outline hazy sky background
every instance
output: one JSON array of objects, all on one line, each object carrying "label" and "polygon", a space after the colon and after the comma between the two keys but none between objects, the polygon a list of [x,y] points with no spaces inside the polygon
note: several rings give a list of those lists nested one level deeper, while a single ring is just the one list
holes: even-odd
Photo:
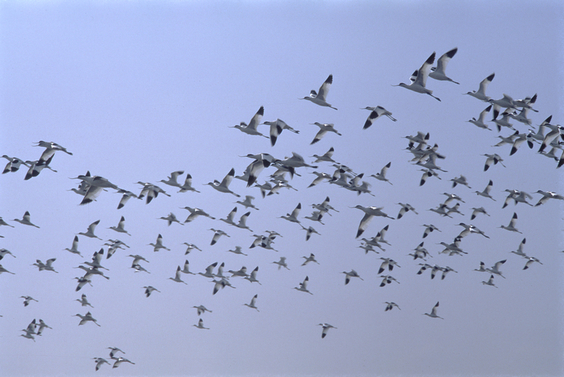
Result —
[{"label": "hazy sky background", "polygon": [[[486,94],[496,99],[506,93],[517,99],[538,94],[535,113],[528,113],[535,128],[551,114],[555,125],[562,122],[563,5],[556,1],[470,2],[428,1],[239,2],[139,1],[103,2],[12,2],[0,2],[0,153],[36,161],[43,150],[32,145],[40,140],[58,142],[74,154],[56,153],[51,165],[58,173],[47,170],[24,182],[25,169],[0,176],[0,216],[15,228],[0,227],[0,247],[12,251],[0,263],[16,275],[0,274],[0,374],[8,376],[67,375],[180,375],[379,375],[562,375],[562,331],[563,203],[554,200],[538,207],[512,203],[502,210],[507,188],[527,191],[538,201],[537,189],[564,194],[558,163],[523,145],[512,157],[509,146],[491,147],[512,130],[482,130],[468,122],[488,105],[464,93],[477,89],[481,80],[496,72]],[[236,198],[203,185],[223,178],[232,167],[239,176],[250,162],[244,154],[267,152],[280,159],[297,151],[309,163],[334,146],[334,159],[363,174],[375,196],[361,195],[324,182],[310,189],[314,168],[300,168],[290,184],[296,188],[262,199],[259,190],[235,179],[229,188],[241,195],[254,195],[256,205],[247,222],[253,233],[220,222],[235,205]],[[137,180],[161,185],[172,197],[160,196],[148,204],[134,198],[118,211],[120,195],[110,190],[88,205],[78,206],[82,198],[70,190],[87,170],[138,194]],[[427,85],[441,101],[397,87],[435,51],[438,57],[456,46],[459,51],[448,65],[447,74],[461,85],[429,79]],[[258,284],[232,277],[234,289],[226,288],[212,296],[213,284],[203,276],[183,275],[186,285],[168,280],[187,258],[196,274],[213,262],[225,262],[225,270],[259,266]],[[427,131],[446,159],[437,162],[446,172],[419,187],[421,171],[411,163],[405,136]],[[374,218],[363,236],[371,237],[389,223],[385,252],[365,254],[355,236],[362,214],[354,205],[378,206],[391,216],[398,216],[399,202],[412,204],[419,214],[409,212],[400,220]],[[92,285],[75,292],[79,264],[88,260],[109,238],[119,238],[131,247],[102,262],[110,279],[93,277]],[[267,139],[245,134],[229,126],[249,121],[262,105],[265,120],[282,119],[301,133],[283,132],[273,148]],[[432,257],[426,262],[456,269],[443,280],[416,274],[420,266],[408,255],[423,240]],[[467,256],[438,254],[462,229],[458,222],[473,223],[491,238],[469,235],[460,243]],[[330,73],[335,77],[327,99],[338,111],[297,100],[320,86]],[[108,357],[108,346],[120,347],[135,365],[123,364],[115,370],[105,364],[95,373],[93,357]],[[184,193],[159,182],[178,169],[191,174],[198,193]],[[444,192],[452,192],[466,200],[451,220],[430,211],[445,200]],[[218,219],[201,218],[182,226],[157,219],[172,212],[182,221],[189,215],[183,206],[200,207]],[[401,267],[390,272],[400,283],[379,287],[380,257],[392,257]],[[324,226],[303,218],[328,196],[338,212],[323,218]],[[487,267],[504,258],[503,278],[495,277],[496,288],[481,285],[490,275],[474,271],[482,260]],[[383,105],[398,120],[378,119],[370,129],[361,129],[369,113],[361,107]],[[67,252],[75,235],[100,219],[96,233],[103,241],[80,236],[81,257]],[[300,204],[300,221],[320,231],[307,242],[300,226],[279,218]],[[51,327],[34,341],[19,336],[32,319],[42,318]],[[276,230],[275,251],[249,247],[255,235],[267,230]],[[331,122],[343,135],[328,133],[319,143],[309,145],[318,129],[312,122]],[[526,237],[525,252],[543,262],[523,271],[525,259],[510,253]],[[128,254],[140,254],[151,262],[142,264],[151,274],[133,272]],[[500,153],[506,167],[497,165],[484,172],[485,153]],[[57,274],[38,270],[31,263],[55,257]],[[202,304],[214,312],[201,315],[208,330],[193,328],[199,318],[193,306]],[[369,177],[391,161],[388,177],[393,185]],[[517,212],[519,234],[500,229]],[[88,309],[101,325],[76,325]],[[150,245],[160,233],[169,251],[154,252]],[[212,228],[221,229],[230,234],[211,247]],[[356,270],[364,280],[354,279],[345,287],[342,271]],[[130,236],[111,231],[123,214]],[[15,223],[27,210],[38,229]],[[422,240],[423,225],[431,223],[442,230]],[[465,174],[471,187],[451,186],[450,179]],[[470,220],[471,208],[484,206],[490,215]],[[493,179],[492,200],[475,195]],[[310,295],[292,289],[308,275]],[[424,317],[439,300],[441,320]],[[203,250],[184,255],[184,242],[194,243]],[[84,292],[94,308],[85,309],[76,300]],[[321,321],[336,326],[321,340]],[[145,284],[160,289],[147,299],[142,291]],[[259,312],[244,306],[257,293]],[[290,271],[270,263],[286,256]],[[385,301],[395,301],[402,309],[385,312]],[[332,174],[335,168],[323,161],[316,170]],[[320,264],[300,265],[313,252]],[[226,252],[239,245],[248,257]],[[25,308],[20,295],[38,299]],[[275,170],[267,168],[258,179],[261,183]],[[513,120],[516,129],[524,133],[530,128]],[[246,210],[238,204],[238,219]]]}]

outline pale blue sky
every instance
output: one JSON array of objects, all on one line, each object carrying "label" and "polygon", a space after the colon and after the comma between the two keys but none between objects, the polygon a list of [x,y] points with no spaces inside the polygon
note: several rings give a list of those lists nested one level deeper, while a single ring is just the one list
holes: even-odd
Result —
[{"label": "pale blue sky", "polygon": [[[37,177],[24,182],[25,169],[0,176],[0,216],[15,228],[0,227],[0,247],[11,250],[17,258],[5,257],[0,263],[16,275],[0,274],[0,369],[4,375],[127,375],[138,376],[209,375],[481,375],[562,375],[562,204],[555,200],[538,207],[511,204],[502,210],[507,188],[530,192],[536,204],[539,189],[564,194],[558,164],[524,145],[511,157],[509,146],[491,147],[510,131],[482,130],[467,122],[488,105],[462,93],[478,89],[479,81],[496,72],[486,93],[496,99],[506,93],[517,99],[538,93],[537,112],[528,114],[534,127],[553,114],[553,124],[562,123],[562,5],[557,2],[222,2],[60,2],[1,2],[0,7],[0,153],[34,161],[42,152],[32,145],[39,140],[54,141],[74,152],[72,156],[57,152],[51,164],[57,173],[45,170]],[[230,187],[240,195],[254,195],[258,211],[252,210],[247,223],[254,233],[203,217],[181,227],[157,219],[173,211],[182,221],[189,213],[180,207],[201,207],[219,220],[235,206],[235,196],[216,192],[205,183],[222,179],[232,167],[240,175],[251,160],[238,156],[266,152],[280,159],[296,151],[311,163],[311,155],[324,153],[334,146],[334,159],[363,174],[375,197],[357,194],[325,182],[309,189],[314,169],[300,168],[291,183],[296,189],[262,199],[258,190],[235,179]],[[84,258],[66,252],[74,236],[95,220],[101,220],[96,232],[104,240],[117,237],[132,247],[103,262],[110,280],[93,278],[93,284],[75,293],[77,267],[104,244],[81,236],[79,246]],[[117,211],[120,195],[109,190],[88,205],[78,206],[82,198],[70,191],[78,182],[68,179],[88,171],[138,194],[137,180],[155,182],[173,196],[160,196],[149,204],[133,199]],[[194,273],[217,261],[230,269],[259,267],[260,285],[232,277],[233,289],[226,288],[212,296],[212,283],[202,276],[183,275],[187,286],[168,280],[187,257]],[[446,72],[461,85],[429,79],[427,85],[441,101],[397,87],[435,51],[438,56],[455,47],[459,47]],[[400,202],[412,204],[420,214],[408,213],[400,220],[374,218],[364,235],[371,237],[389,223],[385,252],[365,254],[355,236],[363,212],[349,207],[373,205],[396,217]],[[446,158],[438,163],[446,171],[419,188],[420,170],[411,163],[405,136],[424,130]],[[263,120],[282,119],[301,133],[283,132],[273,148],[267,139],[246,135],[230,126],[249,121],[261,105],[265,110]],[[416,274],[420,263],[407,255],[422,241],[433,256],[426,262],[456,269],[443,281]],[[451,242],[461,229],[459,222],[473,223],[492,238],[469,235],[461,241],[465,256],[441,255],[439,242]],[[177,169],[191,174],[198,193],[183,193],[158,182]],[[297,100],[320,86],[330,73],[334,79],[327,99],[338,111]],[[107,346],[118,346],[135,365],[122,364],[116,371],[106,364],[95,373],[93,357],[108,357]],[[461,213],[449,220],[429,211],[445,200],[444,191],[462,196]],[[338,212],[323,218],[325,226],[302,218],[328,195]],[[392,257],[401,266],[390,273],[401,283],[379,288],[380,257]],[[487,267],[505,258],[504,278],[495,278],[496,288],[481,285],[490,275],[473,271],[483,260]],[[397,122],[382,118],[367,130],[361,129],[369,113],[359,108],[380,105],[391,111]],[[302,224],[319,230],[307,243],[301,227],[279,218],[300,203]],[[89,323],[80,327],[74,314],[88,311],[75,301],[84,292],[94,307],[91,311],[101,327]],[[249,247],[255,235],[267,230],[278,230],[274,251]],[[34,342],[19,335],[34,317],[52,326]],[[332,122],[342,135],[329,134],[316,144],[309,145],[317,130],[313,122]],[[525,251],[543,262],[523,271],[525,260],[511,253],[526,236]],[[151,274],[133,273],[128,254],[141,254],[151,262],[142,264]],[[55,257],[58,274],[37,271],[32,262]],[[484,153],[500,153],[506,167],[497,165],[483,172]],[[199,318],[193,306],[202,304],[214,311],[201,316],[210,331],[193,328]],[[211,228],[221,228],[231,236],[210,247]],[[391,160],[388,176],[393,185],[370,178]],[[160,232],[171,251],[154,252],[150,246]],[[495,202],[475,195],[492,179]],[[13,222],[27,210],[40,230]],[[521,235],[502,230],[516,211]],[[108,230],[124,215],[129,236]],[[465,174],[472,189],[451,186],[450,179]],[[354,279],[345,287],[342,271],[355,269],[364,280]],[[423,225],[433,223],[443,231],[422,239]],[[469,220],[472,207],[482,206],[492,215]],[[308,275],[310,295],[292,289]],[[423,316],[440,300],[439,320]],[[184,255],[184,242],[195,243],[203,250]],[[146,299],[142,287],[150,284],[161,290]],[[321,340],[321,321],[336,326]],[[308,254],[315,253],[319,264],[300,265]],[[259,312],[244,307],[256,293]],[[290,271],[270,263],[286,256]],[[385,301],[395,301],[402,309],[385,312]],[[27,307],[22,306],[22,294],[38,299]],[[320,162],[317,170],[332,174],[334,167]],[[240,245],[248,257],[226,252]],[[274,169],[268,167],[258,179],[262,183]],[[530,128],[514,121],[520,133]],[[247,210],[239,205],[236,219]]]}]

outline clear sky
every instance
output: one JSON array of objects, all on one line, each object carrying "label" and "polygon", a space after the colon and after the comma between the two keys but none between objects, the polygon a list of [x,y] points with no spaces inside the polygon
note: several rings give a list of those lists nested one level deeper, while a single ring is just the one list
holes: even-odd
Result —
[{"label": "clear sky", "polygon": [[[491,132],[468,123],[488,105],[468,95],[489,74],[496,73],[486,93],[496,100],[505,93],[516,99],[538,94],[531,127],[512,120],[515,129],[526,133],[552,114],[552,124],[562,123],[563,5],[555,1],[475,2],[416,1],[202,2],[195,1],[0,2],[0,154],[36,161],[44,149],[32,146],[40,140],[57,142],[74,154],[55,153],[50,169],[25,182],[26,168],[0,176],[0,216],[13,227],[0,226],[0,247],[12,251],[0,263],[14,274],[0,273],[0,374],[8,376],[111,375],[154,376],[432,375],[491,376],[561,375],[563,371],[562,274],[562,202],[554,199],[538,207],[512,203],[502,209],[509,188],[531,193],[533,205],[541,198],[537,190],[564,192],[558,163],[524,144],[510,157],[510,146],[492,146],[515,131],[505,128],[498,132],[489,114],[485,117]],[[235,178],[230,187],[235,193],[256,197],[247,222],[253,233],[219,221],[237,206],[236,222],[246,210],[233,195],[217,192],[205,183],[222,179],[233,167],[238,176],[252,160],[239,156],[267,152],[280,160],[296,151],[309,163],[332,147],[335,160],[363,174],[374,196],[357,194],[326,181],[308,189],[316,171],[331,174],[336,170],[329,162],[315,163],[319,168],[299,168],[290,183],[294,187],[263,199],[259,190]],[[138,180],[159,184],[171,197],[160,195],[150,203],[132,198],[122,209],[116,209],[121,196],[109,188],[92,203],[80,207],[81,197],[70,190],[80,181],[68,179],[87,172],[107,178],[118,186],[139,194]],[[403,82],[435,51],[438,57],[456,46],[458,50],[445,71],[460,85],[428,78],[427,85],[441,101],[393,85]],[[214,262],[225,263],[225,271],[259,267],[257,284],[235,277],[230,279],[235,289],[226,288],[212,296],[213,283],[201,275],[181,275],[186,285],[168,280],[186,259],[196,274]],[[405,136],[427,131],[445,159],[436,162],[445,171],[420,186],[421,169],[412,162]],[[402,202],[411,204],[419,214],[409,212],[400,219],[373,218],[363,236],[372,237],[388,224],[386,251],[364,253],[355,237],[363,213],[353,206],[376,206],[396,218]],[[80,266],[109,239],[119,239],[131,246],[102,261],[108,280],[96,276],[79,292],[75,291]],[[266,138],[247,135],[230,126],[249,121],[262,105],[266,122],[280,118],[301,133],[283,132],[273,148]],[[418,273],[420,261],[408,256],[421,241],[432,256],[425,262],[455,269],[443,280]],[[460,241],[464,256],[442,254],[441,242],[451,243],[461,230],[459,222],[472,223],[491,238],[470,234]],[[183,192],[159,182],[178,169],[190,174],[199,193]],[[298,100],[319,87],[331,73],[334,81],[326,98],[337,110]],[[108,347],[119,347],[135,365],[103,366],[95,373],[93,357],[109,358]],[[446,200],[445,192],[461,196],[460,213],[450,218],[428,211]],[[185,206],[202,208],[217,220],[201,217],[183,226],[158,219],[172,212],[182,221],[188,216]],[[393,258],[400,266],[389,273],[400,282],[380,287],[380,257]],[[337,211],[323,217],[324,225],[303,218],[328,196]],[[365,131],[362,127],[369,112],[360,108],[379,105],[391,111],[397,123],[383,116]],[[300,222],[319,231],[308,242],[300,226],[280,218],[300,204]],[[255,235],[268,230],[280,232],[271,250],[250,247]],[[78,236],[81,257],[68,252],[74,236],[98,219],[97,239]],[[482,284],[490,274],[475,271],[482,260],[487,267],[506,259],[493,288]],[[33,341],[19,336],[32,320],[42,318],[50,327]],[[315,145],[309,145],[318,129],[312,122],[333,123],[342,136],[330,132]],[[525,252],[543,262],[523,271],[526,260],[512,253],[525,237]],[[133,271],[129,254],[143,255],[148,273]],[[504,161],[484,172],[485,153],[499,153]],[[31,264],[51,258],[58,273],[40,271]],[[99,323],[79,326],[78,316],[90,310]],[[370,177],[391,161],[387,175],[392,185]],[[28,210],[39,229],[14,222]],[[154,252],[151,245],[160,233],[169,251]],[[435,224],[440,230],[422,240],[423,224]],[[520,234],[504,230],[515,211]],[[362,277],[345,285],[343,272],[353,269]],[[311,295],[293,289],[308,275]],[[112,231],[122,215],[130,236]],[[476,195],[492,179],[492,200]],[[471,188],[452,185],[451,179],[464,174]],[[469,220],[473,207],[484,207],[489,214]],[[228,233],[211,247],[212,228]],[[94,308],[84,308],[76,300],[84,292]],[[322,340],[320,322],[335,325]],[[395,301],[402,310],[384,311],[386,301]],[[142,287],[149,284],[160,290],[147,298]],[[279,269],[273,263],[286,256],[289,270]],[[257,179],[262,184],[275,169],[269,166]],[[311,252],[320,264],[300,265]],[[244,306],[256,294],[258,311]],[[438,319],[426,317],[438,300]],[[196,314],[196,305],[205,305],[212,313]],[[186,256],[184,242],[200,247]],[[38,299],[25,308],[21,295]],[[247,256],[227,252],[239,245]],[[209,331],[194,328],[200,317]],[[268,126],[260,125],[258,130],[268,135]]]}]

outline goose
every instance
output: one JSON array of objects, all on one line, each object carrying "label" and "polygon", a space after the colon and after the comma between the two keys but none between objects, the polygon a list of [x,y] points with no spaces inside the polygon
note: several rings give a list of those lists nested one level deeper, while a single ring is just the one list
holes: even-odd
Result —
[{"label": "goose", "polygon": [[402,83],[393,86],[399,86],[410,90],[419,93],[426,94],[434,98],[439,101],[441,101],[438,97],[434,96],[432,90],[426,88],[426,82],[429,75],[430,67],[434,63],[435,57],[435,53],[434,51],[418,70],[416,70],[412,76],[416,76],[410,85]]},{"label": "goose", "polygon": [[29,211],[26,211],[23,216],[22,219],[14,219],[12,220],[20,223],[24,225],[32,226],[38,228],[40,227],[34,224],[30,221],[30,215]]},{"label": "goose", "polygon": [[124,216],[121,216],[120,221],[119,221],[117,226],[112,226],[108,228],[111,229],[115,231],[120,233],[124,233],[130,236],[131,236],[124,228],[125,223],[125,219]]},{"label": "goose", "polygon": [[345,285],[347,285],[350,281],[351,278],[354,277],[358,278],[363,281],[363,280],[359,275],[354,269],[351,269],[351,271],[344,271],[341,273],[345,274]]},{"label": "goose", "polygon": [[81,303],[81,306],[89,306],[93,308],[93,306],[88,302],[87,297],[85,294],[82,294],[80,299],[76,299],[75,301],[79,301],[77,302]]},{"label": "goose", "polygon": [[295,287],[293,288],[299,291],[309,293],[310,295],[314,295],[307,289],[307,286],[309,279],[307,275],[303,281],[304,282],[299,283],[298,287]]},{"label": "goose", "polygon": [[335,133],[340,136],[342,136],[342,134],[337,131],[334,127],[334,123],[325,123],[315,122],[310,124],[315,125],[319,127],[320,129],[315,136],[310,145],[312,145],[316,143],[324,137],[327,133],[327,132],[331,132]]},{"label": "goose", "polygon": [[370,110],[371,112],[368,117],[364,124],[363,129],[367,129],[368,128],[379,118],[383,116],[386,116],[393,121],[397,121],[398,120],[393,117],[392,118],[392,113],[385,109],[385,108],[381,106],[378,106],[374,107],[366,107],[362,109]]},{"label": "goose", "polygon": [[487,102],[491,99],[485,94],[488,86],[493,80],[495,76],[495,73],[492,73],[483,80],[480,82],[478,91],[467,92],[466,94],[485,102]]},{"label": "goose", "polygon": [[193,187],[192,186],[192,176],[189,174],[187,174],[183,185],[179,186],[180,190],[177,192],[182,193],[189,191],[193,191],[199,193],[201,192],[199,191]]},{"label": "goose", "polygon": [[318,92],[311,90],[309,95],[300,99],[307,100],[320,106],[327,107],[338,110],[330,104],[326,102],[326,98],[333,81],[333,77],[331,73],[321,86]]},{"label": "goose", "polygon": [[100,222],[100,220],[97,220],[89,225],[86,232],[79,232],[78,235],[82,235],[91,238],[95,238],[101,240],[101,238],[100,238],[94,234],[96,227]]},{"label": "goose", "polygon": [[97,320],[91,316],[93,315],[91,314],[89,310],[85,315],[78,314],[74,315],[77,316],[81,318],[81,322],[80,320],[79,325],[83,325],[87,322],[92,322],[98,326],[98,327],[102,327],[97,323]]},{"label": "goose", "polygon": [[235,173],[234,168],[232,168],[226,176],[225,176],[221,182],[215,180],[212,182],[207,183],[216,190],[223,193],[229,193],[235,195],[236,197],[240,197],[240,195],[235,193],[228,188],[233,178]]},{"label": "goose", "polygon": [[186,284],[186,285],[188,284],[181,279],[181,274],[182,272],[180,266],[177,266],[177,271],[176,269],[175,278],[169,277],[169,279],[176,282]]},{"label": "goose", "polygon": [[327,333],[330,328],[335,328],[335,329],[337,328],[328,323],[320,323],[317,325],[322,326],[322,333],[321,335],[322,339],[326,337]]},{"label": "goose", "polygon": [[259,294],[255,294],[251,300],[249,304],[245,303],[243,304],[248,307],[256,310],[259,311],[257,307],[256,306],[256,302],[258,295]]},{"label": "goose", "polygon": [[202,305],[198,305],[200,306],[193,306],[197,311],[198,316],[200,316],[206,312],[208,312],[212,313],[212,311],[208,309],[204,306]]},{"label": "goose", "polygon": [[366,229],[370,220],[375,216],[380,216],[392,219],[394,219],[381,211],[384,207],[377,207],[373,206],[365,207],[361,205],[356,205],[355,208],[362,210],[365,214],[361,220],[357,231],[356,238],[358,238]]},{"label": "goose", "polygon": [[184,174],[184,171],[175,171],[171,173],[169,177],[167,177],[167,180],[161,180],[159,181],[170,186],[181,188],[182,187],[177,181],[178,176]]},{"label": "goose", "polygon": [[437,301],[437,302],[434,306],[431,311],[431,313],[424,313],[424,315],[426,315],[432,318],[436,318],[445,319],[435,314],[437,313],[437,309],[439,306],[439,301]]},{"label": "goose", "polygon": [[163,243],[163,238],[161,234],[158,234],[156,241],[156,243],[150,243],[147,245],[153,246],[154,250],[154,252],[158,252],[160,249],[164,249],[168,251],[170,251],[170,249],[164,246]]},{"label": "goose", "polygon": [[193,326],[199,329],[206,329],[210,330],[208,329],[210,328],[204,327],[203,319],[200,318],[198,322],[198,324],[194,324]]},{"label": "goose", "polygon": [[432,67],[429,76],[434,79],[444,81],[449,81],[459,85],[459,82],[457,82],[448,77],[445,72],[447,65],[457,52],[457,48],[453,48],[444,54],[438,59],[437,63],[437,67]]},{"label": "goose", "polygon": [[239,122],[241,123],[230,128],[236,128],[245,133],[249,135],[261,136],[267,138],[268,137],[259,132],[257,128],[264,114],[264,108],[262,105],[253,117],[248,125],[244,122]]}]

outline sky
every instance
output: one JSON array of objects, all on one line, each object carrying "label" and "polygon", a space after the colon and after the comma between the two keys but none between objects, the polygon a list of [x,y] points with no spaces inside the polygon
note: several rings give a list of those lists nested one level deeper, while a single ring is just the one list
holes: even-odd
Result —
[{"label": "sky", "polygon": [[[481,80],[496,73],[486,92],[493,100],[507,94],[516,99],[538,95],[530,126],[512,120],[514,128],[524,134],[552,114],[552,124],[562,123],[563,6],[559,2],[327,1],[293,2],[221,1],[11,2],[0,2],[0,154],[36,161],[44,149],[33,145],[41,140],[57,142],[73,154],[56,152],[50,166],[35,177],[24,181],[26,168],[0,176],[0,216],[13,227],[0,226],[0,247],[12,251],[0,263],[14,274],[0,273],[0,371],[9,376],[265,376],[528,376],[555,376],[563,374],[563,202],[553,199],[538,207],[511,203],[502,209],[509,188],[530,193],[534,205],[541,197],[537,189],[564,194],[558,163],[524,144],[510,157],[511,146],[492,146],[515,131],[495,128],[490,111],[485,118],[491,130],[481,129],[468,122],[489,105],[464,93],[477,90]],[[220,221],[236,206],[236,221],[247,211],[232,194],[218,192],[206,183],[222,179],[233,168],[239,176],[251,161],[245,154],[268,153],[281,160],[294,152],[318,168],[300,167],[289,182],[293,188],[262,198],[259,189],[235,178],[229,187],[237,194],[255,196],[246,231]],[[149,203],[133,198],[117,210],[121,195],[108,188],[94,202],[79,206],[82,197],[71,191],[87,171],[139,195],[139,181],[157,184],[171,196],[160,195]],[[459,48],[445,72],[460,85],[428,78],[426,86],[442,101],[392,85],[405,81],[435,51],[437,58],[454,47]],[[169,280],[186,259],[196,274],[214,262],[225,263],[225,271],[259,267],[256,284],[234,276],[229,279],[235,289],[227,287],[212,295],[212,280],[199,275],[181,275],[186,285]],[[359,194],[325,181],[308,189],[316,171],[331,174],[337,169],[329,162],[312,162],[333,146],[334,160],[349,167],[370,185],[371,194]],[[406,136],[429,132],[429,145],[438,144],[440,172],[420,187],[421,168],[413,163]],[[281,119],[300,133],[283,132],[273,147],[267,138],[245,134],[230,126],[249,121],[262,105],[265,121]],[[77,293],[75,287],[83,264],[110,239],[119,239],[129,245],[102,262],[107,280],[97,276]],[[363,213],[355,205],[382,207],[390,217],[397,218],[399,203],[410,203],[418,213],[408,212],[400,219],[373,217],[362,237],[355,238]],[[462,230],[458,223],[474,224],[490,238],[471,233],[461,240],[462,256],[440,253]],[[182,192],[161,182],[178,169],[191,175],[197,192]],[[429,210],[444,202],[447,192],[461,196],[460,213],[445,218]],[[334,77],[326,99],[336,110],[299,99],[318,89],[330,74]],[[388,224],[385,251],[364,253],[359,238],[372,237]],[[94,357],[103,357],[113,364],[107,347],[119,347],[134,364],[104,365],[96,373]],[[189,215],[186,206],[201,208],[217,219],[202,217],[183,225],[160,220],[172,212],[182,221]],[[380,258],[392,258],[400,265],[389,272],[397,281],[380,288]],[[336,211],[325,215],[322,224],[304,218],[328,196]],[[98,219],[97,239],[79,236],[80,257],[67,251],[74,237]],[[266,234],[267,229],[279,232],[272,249],[250,248],[255,234]],[[384,116],[363,130],[369,112],[361,108],[380,105],[391,111],[396,122]],[[318,230],[307,242],[300,225],[281,219],[300,203],[299,221]],[[19,336],[34,318],[50,325],[35,341]],[[419,263],[451,267],[458,272],[431,279],[428,270],[418,276]],[[491,274],[475,271],[483,260],[487,268],[506,259],[492,287],[482,284]],[[329,133],[312,145],[317,129],[313,122],[332,123],[341,134]],[[512,253],[525,237],[524,253],[541,261],[524,270],[525,259]],[[498,153],[504,161],[484,171],[485,153]],[[408,256],[421,241],[430,254],[426,261]],[[142,255],[147,273],[132,270],[130,254]],[[57,273],[39,270],[31,264],[51,258]],[[369,177],[391,161],[386,183]],[[517,212],[520,234],[502,229]],[[16,223],[27,210],[37,228]],[[153,251],[152,245],[160,233],[168,250]],[[311,295],[294,289],[308,275]],[[441,230],[422,239],[424,224],[433,224]],[[211,246],[213,227],[229,234]],[[99,325],[78,323],[88,309]],[[470,187],[452,185],[451,179],[464,174]],[[484,207],[488,214],[470,220],[471,208]],[[477,195],[492,180],[492,200]],[[344,272],[353,269],[361,276],[346,285]],[[113,232],[122,215],[129,235]],[[268,166],[257,179],[262,184],[275,169]],[[75,301],[84,293],[93,307],[88,308]],[[320,322],[334,325],[322,339]],[[272,263],[286,256],[289,271]],[[199,316],[193,307],[199,304],[212,310]],[[256,294],[258,311],[244,305]],[[142,287],[149,285],[159,289],[147,298]],[[386,301],[397,302],[400,308],[385,312]],[[201,248],[186,255],[185,241]],[[426,316],[437,302],[439,319]],[[311,252],[319,263],[301,264]],[[22,295],[37,299],[24,308]],[[228,253],[238,245],[247,256]],[[209,330],[194,328],[201,317]],[[260,124],[258,131],[268,135],[269,127]]]}]

